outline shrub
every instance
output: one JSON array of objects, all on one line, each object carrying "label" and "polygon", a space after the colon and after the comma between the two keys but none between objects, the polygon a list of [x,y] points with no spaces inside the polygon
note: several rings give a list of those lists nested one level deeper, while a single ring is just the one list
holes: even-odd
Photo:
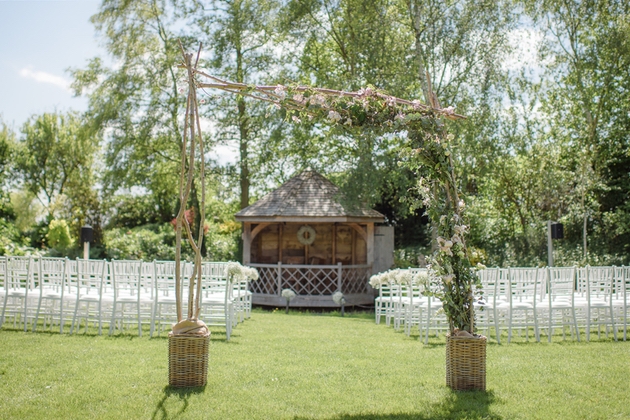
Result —
[{"label": "shrub", "polygon": [[48,228],[48,232],[46,236],[47,243],[49,247],[62,251],[72,246],[73,242],[72,240],[67,222],[64,220],[52,220],[49,224]]}]

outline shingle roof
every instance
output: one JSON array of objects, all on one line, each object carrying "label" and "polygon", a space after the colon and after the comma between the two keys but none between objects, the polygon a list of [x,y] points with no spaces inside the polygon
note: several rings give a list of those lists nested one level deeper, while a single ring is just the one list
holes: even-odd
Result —
[{"label": "shingle roof", "polygon": [[342,194],[338,187],[318,173],[311,170],[306,170],[295,176],[281,186],[253,204],[235,214],[237,220],[270,219],[277,220],[302,218],[317,218],[376,219],[371,221],[378,222],[384,220],[384,216],[375,210],[363,207],[355,208],[345,208],[341,203]]}]

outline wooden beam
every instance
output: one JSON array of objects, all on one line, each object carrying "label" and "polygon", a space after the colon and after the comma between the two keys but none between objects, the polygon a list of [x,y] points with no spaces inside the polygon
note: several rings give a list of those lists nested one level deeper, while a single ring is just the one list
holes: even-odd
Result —
[{"label": "wooden beam", "polygon": [[336,251],[337,239],[337,224],[333,222],[332,229],[332,264],[335,265],[336,263],[336,255],[337,249]]},{"label": "wooden beam", "polygon": [[282,241],[283,235],[283,223],[279,223],[278,226],[278,262],[282,262],[283,252],[283,245]]},{"label": "wooden beam", "polygon": [[272,223],[259,223],[251,232],[251,239],[249,240],[253,241],[258,234],[265,228],[271,224]]},{"label": "wooden beam", "polygon": [[351,226],[354,230],[355,231],[360,234],[364,241],[367,243],[368,240],[367,233],[359,224],[355,223],[347,223],[347,225]]},{"label": "wooden beam", "polygon": [[251,243],[252,239],[251,232],[251,223],[244,222],[243,227],[243,232],[242,236],[243,242],[243,265],[247,265],[251,263]]},{"label": "wooden beam", "polygon": [[374,233],[375,229],[373,223],[368,223],[367,226],[367,239],[366,243],[367,247],[367,264],[373,266],[374,262]]},{"label": "wooden beam", "polygon": [[351,263],[352,265],[356,265],[356,229],[352,229],[351,249]]}]

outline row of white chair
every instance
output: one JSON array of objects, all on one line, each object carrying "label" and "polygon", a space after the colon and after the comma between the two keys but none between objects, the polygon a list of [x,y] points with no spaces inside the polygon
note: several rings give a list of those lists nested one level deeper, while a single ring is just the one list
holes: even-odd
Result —
[{"label": "row of white chair", "polygon": [[[510,343],[514,332],[523,333],[529,341],[530,331],[539,342],[541,333],[546,334],[549,342],[555,330],[561,329],[564,339],[567,333],[580,341],[580,330],[585,331],[586,339],[590,340],[591,331],[595,327],[600,338],[603,330],[607,336],[611,331],[616,341],[618,331],[623,331],[623,340],[627,340],[628,320],[630,301],[630,267],[568,267],[520,268],[490,268],[478,272],[482,285],[481,293],[474,298],[476,328],[488,334],[492,332],[499,343],[502,331],[506,331]],[[448,326],[439,299],[423,295],[425,285],[413,281],[410,285],[393,283],[381,286],[375,305],[376,324],[384,317],[387,325],[393,324],[397,330],[403,325],[408,336],[416,325],[426,344],[430,331],[445,332]],[[439,288],[439,283],[429,278],[428,287]]]},{"label": "row of white chair", "polygon": [[[69,326],[71,334],[93,322],[100,334],[107,323],[110,335],[131,325],[137,325],[138,335],[142,335],[142,326],[149,324],[151,337],[174,324],[177,318],[175,299],[175,261],[119,261],[91,260],[37,257],[16,257],[2,256],[0,260],[0,301],[2,305],[0,327],[11,318],[15,329],[23,326],[24,330],[41,328],[50,329],[58,327],[61,334]],[[224,326],[228,341],[233,328],[251,315],[251,294],[248,290],[248,280],[226,281],[226,263],[204,262],[202,266],[201,318],[208,326]],[[187,284],[193,273],[193,264],[183,261],[180,267],[183,279],[180,292],[185,303],[188,298]]]}]

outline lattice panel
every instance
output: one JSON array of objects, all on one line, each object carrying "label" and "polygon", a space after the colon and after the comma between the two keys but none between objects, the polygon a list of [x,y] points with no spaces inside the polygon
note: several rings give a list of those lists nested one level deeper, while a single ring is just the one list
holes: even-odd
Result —
[{"label": "lattice panel", "polygon": [[333,294],[337,289],[337,270],[329,268],[282,268],[282,288],[289,288],[295,291],[296,294],[308,296],[327,295]]},{"label": "lattice panel", "polygon": [[257,267],[259,275],[259,279],[257,281],[253,281],[249,283],[251,291],[254,293],[269,294],[277,294],[277,268],[263,267]]},{"label": "lattice panel", "polygon": [[342,286],[342,291],[344,294],[361,293],[367,293],[368,289],[368,284],[369,274],[370,268],[348,268],[343,270],[342,279],[343,277]]}]

